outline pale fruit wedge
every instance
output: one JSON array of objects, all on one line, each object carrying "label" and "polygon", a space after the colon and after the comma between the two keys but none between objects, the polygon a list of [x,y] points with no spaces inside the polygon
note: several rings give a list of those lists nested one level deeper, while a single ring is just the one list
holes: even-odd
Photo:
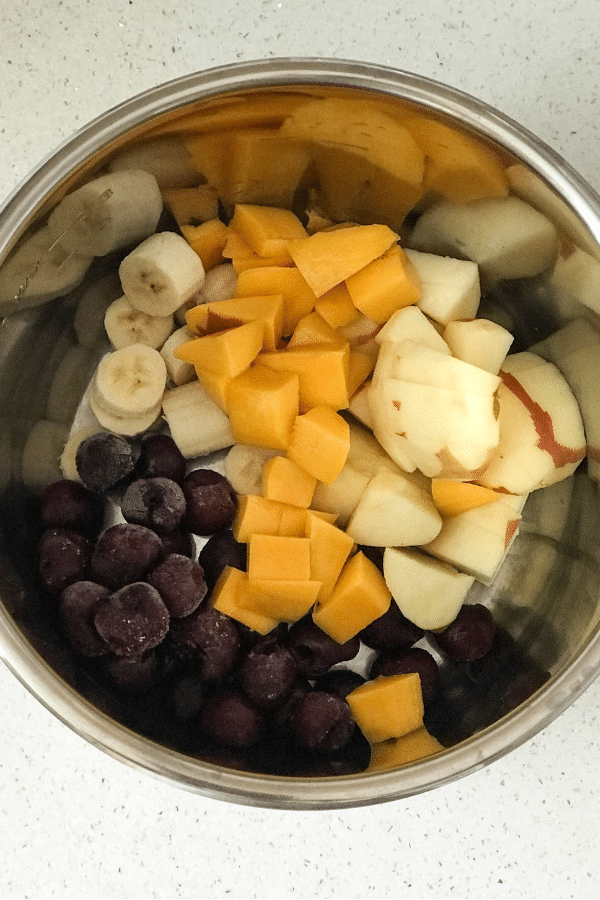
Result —
[{"label": "pale fruit wedge", "polygon": [[442,387],[464,393],[473,393],[489,396],[494,394],[502,380],[483,369],[448,355],[423,346],[413,341],[407,341],[397,345],[397,359],[390,373],[391,377],[418,384]]},{"label": "pale fruit wedge", "polygon": [[411,340],[442,353],[448,354],[451,352],[445,341],[425,314],[416,306],[410,306],[395,312],[381,329],[375,338],[378,343],[389,342],[399,343],[406,340]]},{"label": "pale fruit wedge", "polygon": [[384,551],[383,568],[385,580],[394,600],[405,617],[419,627],[428,630],[438,630],[447,627],[457,616],[474,581],[474,577],[458,571],[450,565],[435,559],[420,551],[389,547]]},{"label": "pale fruit wedge", "polygon": [[389,547],[412,546],[428,543],[438,534],[442,526],[442,520],[434,505],[430,494],[416,486],[412,481],[399,474],[382,472],[370,479],[347,525],[346,531],[358,544]]},{"label": "pale fruit wedge", "polygon": [[422,312],[435,321],[445,324],[454,319],[475,317],[479,306],[481,294],[478,265],[471,261],[407,249],[406,254],[417,270],[420,281],[422,294],[417,303]]},{"label": "pale fruit wedge", "polygon": [[550,288],[560,297],[582,304],[600,314],[600,260],[574,245],[564,243],[561,247],[549,281]]},{"label": "pale fruit wedge", "polygon": [[210,397],[199,381],[193,381],[164,392],[162,404],[163,414],[169,426],[171,434],[181,452],[187,459],[230,447],[235,443],[228,417]]},{"label": "pale fruit wedge", "polygon": [[444,330],[443,337],[453,356],[459,359],[497,375],[514,340],[513,335],[506,329],[494,322],[486,319],[475,318],[471,319],[450,321]]}]

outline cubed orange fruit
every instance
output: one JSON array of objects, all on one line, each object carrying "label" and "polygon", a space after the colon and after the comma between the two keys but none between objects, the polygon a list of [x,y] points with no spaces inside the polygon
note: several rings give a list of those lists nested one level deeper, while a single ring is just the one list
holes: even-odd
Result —
[{"label": "cubed orange fruit", "polygon": [[343,281],[315,300],[315,309],[332,328],[344,327],[351,324],[359,319],[360,314],[353,301],[344,282]]},{"label": "cubed orange fruit", "polygon": [[385,253],[345,280],[351,298],[357,309],[365,316],[379,324],[385,323],[399,309],[417,303],[421,296],[420,280],[414,265],[401,248],[395,244]]},{"label": "cubed orange fruit", "polygon": [[371,750],[371,758],[367,771],[384,771],[431,756],[443,750],[443,745],[427,731],[426,727],[422,726],[398,738],[394,738],[373,744]]},{"label": "cubed orange fruit", "polygon": [[161,191],[164,203],[172,214],[180,228],[188,225],[195,226],[218,219],[218,192],[208,184],[202,184],[194,187],[166,188]]},{"label": "cubed orange fruit", "polygon": [[318,480],[330,484],[337,478],[347,459],[350,443],[350,435],[348,423],[328,406],[315,406],[307,412],[296,417],[287,453],[288,458],[292,460]]},{"label": "cubed orange fruit", "polygon": [[362,552],[358,552],[347,561],[329,597],[320,599],[313,612],[313,621],[331,637],[339,643],[345,643],[390,609],[391,594],[380,571]]},{"label": "cubed orange fruit", "polygon": [[179,226],[183,235],[193,250],[200,258],[205,269],[209,270],[224,261],[223,253],[229,234],[227,226],[217,217],[197,225],[188,224]]},{"label": "cubed orange fruit", "polygon": [[311,541],[310,551],[311,579],[321,583],[318,599],[323,600],[329,597],[354,546],[354,541],[346,532],[336,527],[332,519],[325,514],[309,510],[306,517],[305,534]]},{"label": "cubed orange fruit", "polygon": [[249,578],[253,580],[288,580],[295,581],[310,580],[310,539],[298,537],[287,537],[259,534],[250,534],[248,542],[248,557],[247,570]]},{"label": "cubed orange fruit", "polygon": [[373,744],[393,738],[399,738],[422,727],[424,710],[421,689],[420,676],[416,673],[391,676],[381,676],[360,686],[350,693],[346,698],[358,726],[369,742]]},{"label": "cubed orange fruit", "polygon": [[297,268],[293,266],[260,266],[246,268],[239,272],[235,293],[238,297],[257,295],[273,294],[282,295],[284,302],[284,317],[283,334],[287,336],[291,335],[299,320],[312,311],[316,298],[313,291],[308,285]]},{"label": "cubed orange fruit", "polygon": [[244,596],[247,589],[248,577],[246,573],[233,567],[226,567],[220,575],[210,596],[210,603],[215,610],[240,622],[249,628],[261,634],[266,634],[274,629],[278,623],[277,619],[262,614],[248,608],[244,604]]},{"label": "cubed orange fruit", "polygon": [[238,497],[238,505],[232,526],[232,530],[236,540],[241,543],[247,543],[251,534],[259,533],[273,535],[279,534],[280,524],[283,504],[263,497],[259,495],[247,494]]},{"label": "cubed orange fruit", "polygon": [[278,371],[258,364],[249,368],[230,380],[227,386],[226,403],[232,431],[237,443],[255,445],[275,449],[286,450],[290,442],[299,407],[299,379],[294,372]]},{"label": "cubed orange fruit", "polygon": [[286,350],[272,353],[260,353],[259,361],[270,368],[297,373],[299,380],[300,410],[305,411],[315,406],[326,405],[335,410],[343,409],[348,406],[349,342],[340,339],[336,342],[326,342],[293,346]]},{"label": "cubed orange fruit", "polygon": [[245,592],[241,600],[247,608],[268,618],[273,618],[283,622],[293,623],[308,613],[314,604],[321,586],[319,582],[304,580],[297,581],[289,580],[263,580],[249,578]]},{"label": "cubed orange fruit", "polygon": [[249,268],[262,267],[275,267],[292,266],[293,262],[287,249],[282,250],[272,256],[264,257],[255,252],[240,234],[228,227],[228,236],[223,251],[223,257],[230,260],[237,274]]},{"label": "cubed orange fruit", "polygon": [[263,349],[274,350],[278,347],[282,336],[284,320],[284,305],[282,295],[269,295],[227,299],[196,305],[186,312],[185,316],[187,328],[200,335],[213,334],[242,325],[257,319],[261,320],[265,323],[263,342]]},{"label": "cubed orange fruit", "polygon": [[286,251],[288,241],[307,237],[306,231],[297,216],[290,210],[279,207],[262,206],[250,204],[237,204],[230,222],[230,228],[240,234],[253,251],[262,257],[271,257]]},{"label": "cubed orange fruit", "polygon": [[301,319],[296,326],[287,346],[288,351],[291,347],[324,342],[339,342],[339,336],[335,328],[328,324],[322,316],[317,312],[313,311]]},{"label": "cubed orange fruit", "polygon": [[263,468],[262,489],[263,495],[269,499],[281,501],[297,507],[306,508],[310,506],[316,485],[316,479],[290,459],[280,456],[275,456],[266,462]]},{"label": "cubed orange fruit", "polygon": [[262,349],[265,326],[263,320],[257,319],[240,326],[218,333],[195,338],[178,346],[174,351],[175,356],[197,367],[219,373],[228,378],[234,378],[250,366]]},{"label": "cubed orange fruit", "polygon": [[440,478],[433,478],[431,484],[433,502],[443,518],[455,516],[467,511],[495,501],[499,499],[499,495],[491,489],[475,484]]}]

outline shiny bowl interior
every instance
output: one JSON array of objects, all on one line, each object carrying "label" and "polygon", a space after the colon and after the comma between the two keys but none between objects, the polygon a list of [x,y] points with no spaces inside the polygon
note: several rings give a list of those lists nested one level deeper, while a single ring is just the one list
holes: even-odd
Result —
[{"label": "shiny bowl interior", "polygon": [[[560,714],[596,678],[600,665],[598,622],[600,587],[600,510],[597,487],[583,470],[567,481],[532,495],[525,506],[521,531],[499,576],[490,588],[476,587],[470,599],[492,606],[499,621],[540,668],[550,673],[549,681],[513,711],[437,756],[389,772],[330,777],[293,778],[253,774],[189,756],[135,733],[108,715],[103,698],[75,678],[73,662],[46,628],[42,609],[35,596],[31,556],[26,557],[30,507],[20,477],[23,446],[29,429],[43,415],[53,373],[70,344],[73,304],[68,298],[3,319],[0,352],[0,650],[7,665],[38,700],[81,736],[121,761],[192,791],[244,804],[288,808],[326,808],[355,806],[401,798],[440,786],[484,766],[523,743]],[[458,91],[413,74],[353,62],[291,59],[238,64],[188,76],[146,92],[103,115],[62,145],[27,177],[0,209],[0,260],[70,189],[100,170],[117,149],[172,126],[182,119],[234,106],[243,112],[246,98],[258,96],[338,94],[376,96],[388,102],[424,109],[478,137],[510,161],[524,163],[558,202],[560,226],[576,243],[600,258],[600,199],[564,160],[523,128],[482,103]],[[524,349],[569,317],[569,310],[555,306],[543,284],[500,286],[488,299],[488,308],[515,328],[520,348]]]}]

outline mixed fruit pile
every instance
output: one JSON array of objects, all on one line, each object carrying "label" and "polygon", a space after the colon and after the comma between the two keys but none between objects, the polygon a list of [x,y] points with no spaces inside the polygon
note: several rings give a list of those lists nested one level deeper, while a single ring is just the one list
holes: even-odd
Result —
[{"label": "mixed fruit pile", "polygon": [[[480,143],[440,122],[387,103],[281,95],[281,110],[257,100],[248,106],[249,127],[236,129],[223,111],[169,125],[175,132],[114,156],[108,171],[63,198],[43,226],[0,270],[0,305],[5,313],[62,296],[82,279],[92,258],[119,253],[118,276],[84,294],[75,313],[74,327],[89,355],[85,395],[54,429],[49,417],[31,431],[23,456],[23,478],[40,496],[39,570],[43,588],[87,679],[103,686],[106,711],[143,733],[188,753],[240,768],[285,775],[343,774],[386,769],[440,752],[514,708],[547,680],[482,604],[467,602],[474,582],[491,584],[516,536],[528,494],[572,475],[587,455],[588,474],[597,478],[596,402],[600,333],[590,312],[589,292],[600,263],[566,237],[523,165],[508,165]],[[540,276],[585,310],[536,345],[513,353],[510,329],[478,315],[482,293],[498,282]],[[65,363],[52,403],[64,396],[64,374],[82,366],[77,354]],[[39,466],[39,442],[49,434],[57,453]]]}]

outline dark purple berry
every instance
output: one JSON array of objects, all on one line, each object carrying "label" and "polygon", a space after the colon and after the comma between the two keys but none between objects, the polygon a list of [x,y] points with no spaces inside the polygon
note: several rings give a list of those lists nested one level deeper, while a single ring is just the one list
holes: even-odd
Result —
[{"label": "dark purple berry", "polygon": [[492,615],[488,608],[479,603],[472,605],[463,605],[455,620],[442,632],[430,635],[439,649],[453,659],[461,661],[470,661],[484,657],[492,648],[496,631],[496,626]]},{"label": "dark purple berry", "polygon": [[424,631],[409,621],[401,612],[397,604],[393,600],[388,610],[381,616],[375,620],[360,632],[360,637],[366,645],[380,653],[392,655],[407,649],[420,640],[424,635]]},{"label": "dark purple berry", "polygon": [[99,432],[81,441],[76,452],[76,467],[80,478],[84,486],[95,493],[102,493],[112,489],[132,473],[135,461],[131,444],[124,437],[108,432]]},{"label": "dark purple berry", "polygon": [[113,526],[105,531],[98,540],[94,549],[91,562],[91,574],[93,580],[105,585],[113,591],[144,578],[150,567],[156,563],[162,554],[162,541],[155,532],[142,526],[128,523]]},{"label": "dark purple berry", "polygon": [[96,628],[114,654],[119,656],[140,657],[149,650],[161,643],[169,629],[169,615],[168,610],[156,589],[144,582],[136,582],[123,587],[100,606],[94,617]]},{"label": "dark purple berry", "polygon": [[70,480],[61,480],[53,483],[46,488],[41,499],[41,514],[42,524],[45,529],[56,527],[68,529],[82,534],[93,539],[97,537],[102,526],[104,511],[104,506],[101,499],[78,482]]},{"label": "dark purple berry", "polygon": [[146,434],[141,440],[140,451],[135,467],[135,476],[140,478],[155,477],[164,477],[181,484],[186,472],[186,460],[171,436],[163,433]]},{"label": "dark purple berry", "polygon": [[201,724],[206,733],[220,744],[226,747],[237,747],[242,748],[251,746],[259,739],[264,723],[264,713],[260,711],[251,702],[242,691],[234,688],[223,688],[215,693],[208,701],[201,712]]},{"label": "dark purple berry", "polygon": [[315,682],[315,690],[334,694],[346,700],[347,695],[361,685],[365,683],[366,679],[358,673],[348,669],[339,668],[341,669],[332,669]]},{"label": "dark purple berry", "polygon": [[197,555],[197,548],[194,538],[188,530],[182,528],[178,528],[168,534],[160,535],[163,548],[163,553],[166,555],[173,553],[186,556],[191,559],[195,559]]},{"label": "dark purple berry", "polygon": [[292,730],[300,745],[308,749],[323,752],[337,751],[344,747],[351,738],[355,729],[355,723],[348,705],[345,700],[336,695],[319,691],[314,691],[297,700],[292,710],[290,720]]},{"label": "dark purple berry", "polygon": [[307,615],[289,628],[287,645],[297,665],[299,673],[308,679],[316,679],[325,674],[333,665],[353,659],[357,654],[360,648],[360,642],[358,635],[343,644],[339,644],[325,633],[313,622],[312,617]]},{"label": "dark purple berry", "polygon": [[295,683],[297,675],[297,667],[289,650],[276,641],[267,637],[257,642],[248,652],[240,667],[239,682],[242,689],[252,702],[261,707],[270,708],[282,703],[290,693]]},{"label": "dark purple berry", "polygon": [[231,530],[223,530],[210,537],[200,552],[199,561],[203,568],[207,584],[211,590],[224,568],[228,566],[246,571],[247,561],[247,544],[239,542],[235,539]]},{"label": "dark purple berry", "polygon": [[103,674],[117,689],[125,694],[135,696],[147,693],[158,685],[161,675],[161,666],[156,650],[150,650],[140,658],[134,657],[112,655],[103,660],[101,666]]},{"label": "dark purple berry", "polygon": [[69,642],[75,651],[87,657],[95,657],[107,654],[110,650],[98,633],[94,623],[94,616],[100,605],[110,597],[110,591],[105,587],[90,581],[77,581],[64,589],[59,600],[59,614],[63,630]]},{"label": "dark purple berry", "polygon": [[426,704],[432,701],[436,694],[439,682],[439,670],[436,662],[432,655],[422,648],[413,647],[396,656],[380,656],[376,658],[371,667],[368,677],[372,679],[382,676],[392,676],[402,674],[418,673],[420,677],[423,700]]},{"label": "dark purple berry", "polygon": [[181,487],[173,480],[162,477],[135,479],[127,488],[121,502],[121,509],[123,516],[127,522],[144,526],[153,530],[162,535],[172,532],[180,526],[186,510],[186,501]]},{"label": "dark purple berry", "polygon": [[225,677],[232,669],[236,661],[240,647],[240,639],[234,620],[218,612],[209,606],[203,605],[190,615],[172,621],[169,636],[169,646],[193,669],[200,668],[202,678],[206,681],[218,681]]},{"label": "dark purple berry", "polygon": [[45,585],[51,592],[60,593],[69,585],[89,578],[93,544],[89,539],[76,532],[61,528],[51,528],[44,532],[39,542],[39,571]]},{"label": "dark purple berry", "polygon": [[158,590],[172,617],[182,617],[190,615],[200,604],[206,595],[207,590],[202,567],[187,556],[172,554],[167,556],[149,571],[146,580]]},{"label": "dark purple berry", "polygon": [[182,482],[182,486],[187,506],[184,521],[185,526],[194,534],[201,536],[208,536],[220,531],[231,527],[237,508],[237,497],[233,489],[225,477],[210,469],[198,469],[189,473]]}]

